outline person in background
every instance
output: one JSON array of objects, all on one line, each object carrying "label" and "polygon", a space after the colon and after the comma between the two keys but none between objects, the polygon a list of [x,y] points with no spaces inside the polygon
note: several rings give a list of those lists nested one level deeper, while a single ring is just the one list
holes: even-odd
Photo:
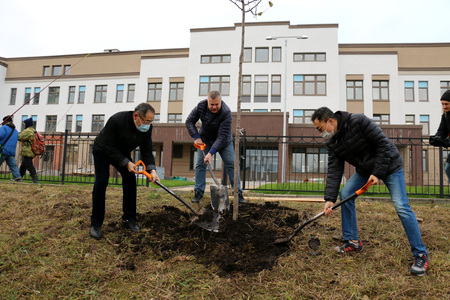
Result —
[{"label": "person in background", "polygon": [[105,216],[105,205],[106,191],[109,181],[110,165],[114,166],[121,175],[122,179],[123,199],[123,205],[122,226],[126,229],[135,232],[139,232],[141,228],[137,225],[136,212],[136,199],[137,195],[136,186],[136,179],[137,169],[131,158],[131,152],[139,147],[141,156],[146,168],[152,177],[152,183],[159,179],[156,171],[155,160],[152,152],[153,148],[152,141],[152,123],[154,119],[155,110],[149,103],[142,103],[136,106],[135,111],[127,111],[119,112],[110,117],[106,124],[94,141],[93,152],[95,171],[95,180],[92,195],[92,209],[90,233],[91,237],[98,239],[104,238],[101,229]]},{"label": "person in background", "polygon": [[[450,133],[450,90],[446,90],[448,91],[444,92],[440,99],[441,104],[443,111],[443,113],[441,117],[441,121],[438,130],[434,136],[430,136],[429,141],[431,145],[436,146],[442,146],[448,148],[450,145],[450,141],[449,137]],[[448,180],[450,180],[450,154],[447,158],[445,166],[445,172],[447,176]]]},{"label": "person in background", "polygon": [[[324,214],[328,215],[332,212],[331,208],[337,199],[346,161],[355,167],[356,171],[350,178],[340,192],[340,199],[345,199],[354,193],[370,180],[376,185],[381,178],[388,189],[397,214],[400,219],[407,236],[414,259],[410,272],[420,277],[426,273],[429,263],[428,253],[422,241],[421,232],[416,217],[409,204],[409,200],[406,193],[402,158],[396,146],[392,143],[375,122],[362,114],[353,114],[343,111],[332,112],[328,107],[321,107],[314,112],[311,118],[315,128],[325,140],[328,153],[328,168],[324,200],[325,198]],[[358,253],[363,251],[363,244],[358,235],[355,203],[354,199],[342,205],[341,212],[341,220],[344,244],[335,248],[336,252],[341,254],[352,252]]]},{"label": "person in background", "polygon": [[[232,116],[230,108],[222,100],[220,92],[216,91],[210,91],[206,99],[199,102],[197,106],[193,109],[187,118],[185,123],[190,136],[194,138],[194,143],[199,144],[205,143],[206,147],[205,150],[206,156],[202,159],[203,155],[200,149],[197,150],[197,163],[195,169],[195,184],[194,188],[195,194],[191,202],[197,203],[202,199],[206,185],[206,164],[212,162],[212,156],[218,152],[223,160],[225,169],[230,179],[230,183],[234,188],[234,147],[232,141],[232,132],[231,128],[232,120]],[[240,185],[240,178],[238,178],[239,194],[239,203],[245,204],[248,202],[244,199]],[[199,119],[201,122],[200,130],[197,130],[196,124]]]},{"label": "person in background", "polygon": [[20,182],[22,179],[19,169],[16,162],[15,156],[16,152],[16,148],[18,140],[18,133],[13,122],[12,116],[7,115],[3,119],[0,129],[0,143],[3,147],[1,152],[0,161],[0,167],[5,160],[11,172],[13,177],[11,180]]},{"label": "person in background", "polygon": [[38,176],[35,168],[33,164],[33,159],[36,155],[34,153],[31,148],[34,139],[35,131],[33,127],[33,122],[32,118],[28,118],[23,121],[25,128],[18,136],[18,140],[22,142],[22,147],[20,151],[20,155],[22,156],[22,161],[19,169],[21,177],[25,177],[24,176],[27,170],[28,170],[31,176],[32,180],[34,184],[38,184],[39,182]]}]

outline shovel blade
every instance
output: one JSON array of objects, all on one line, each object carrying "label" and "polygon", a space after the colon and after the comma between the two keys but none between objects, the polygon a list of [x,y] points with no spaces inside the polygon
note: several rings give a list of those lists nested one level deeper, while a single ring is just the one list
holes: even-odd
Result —
[{"label": "shovel blade", "polygon": [[229,210],[230,208],[230,204],[228,192],[227,187],[222,185],[212,185],[210,186],[211,196],[211,205],[214,211],[219,213],[222,214]]},{"label": "shovel blade", "polygon": [[215,233],[219,232],[220,226],[220,221],[222,220],[222,216],[217,212],[214,211],[210,209],[205,209],[201,215],[197,216],[198,217],[194,222],[195,224],[204,229],[208,231],[215,232]]}]

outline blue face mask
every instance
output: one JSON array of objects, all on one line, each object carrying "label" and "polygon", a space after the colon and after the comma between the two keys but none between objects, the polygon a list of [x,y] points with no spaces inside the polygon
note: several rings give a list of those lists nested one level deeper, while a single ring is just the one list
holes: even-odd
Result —
[{"label": "blue face mask", "polygon": [[142,132],[146,132],[150,129],[150,125],[142,124],[138,127],[137,128],[138,130]]}]

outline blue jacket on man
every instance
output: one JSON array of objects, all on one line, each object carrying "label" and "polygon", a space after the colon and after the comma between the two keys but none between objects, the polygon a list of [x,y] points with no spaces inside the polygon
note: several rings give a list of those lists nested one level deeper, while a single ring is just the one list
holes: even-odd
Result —
[{"label": "blue jacket on man", "polygon": [[[11,156],[15,156],[16,152],[16,147],[18,139],[18,132],[15,128],[15,124],[10,123],[9,124],[1,126],[0,129],[0,145],[3,145],[3,149],[2,154]],[[11,132],[12,130],[13,132],[11,136],[6,143],[5,145],[4,143],[6,139],[7,139]]]}]

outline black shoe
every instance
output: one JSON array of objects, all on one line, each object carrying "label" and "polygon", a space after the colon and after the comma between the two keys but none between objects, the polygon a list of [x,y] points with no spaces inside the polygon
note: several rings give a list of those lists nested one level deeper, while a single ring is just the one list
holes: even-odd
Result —
[{"label": "black shoe", "polygon": [[10,181],[18,182],[22,182],[22,178],[21,177],[17,177],[17,178],[10,179]]},{"label": "black shoe", "polygon": [[101,230],[100,227],[96,227],[92,226],[90,228],[90,236],[93,238],[98,240],[99,239],[103,238],[103,235]]},{"label": "black shoe", "polygon": [[122,226],[126,229],[135,232],[139,232],[140,230],[139,226],[136,224],[136,220],[122,220]]},{"label": "black shoe", "polygon": [[194,198],[190,201],[193,203],[199,203],[203,196],[200,192],[196,191],[195,194]]},{"label": "black shoe", "polygon": [[429,260],[428,256],[423,254],[419,254],[418,256],[414,257],[414,262],[410,269],[410,272],[415,275],[420,276],[426,275],[425,274],[429,265]]},{"label": "black shoe", "polygon": [[242,204],[246,204],[248,203],[245,199],[241,193],[240,192],[238,196],[239,198],[239,203]]}]

